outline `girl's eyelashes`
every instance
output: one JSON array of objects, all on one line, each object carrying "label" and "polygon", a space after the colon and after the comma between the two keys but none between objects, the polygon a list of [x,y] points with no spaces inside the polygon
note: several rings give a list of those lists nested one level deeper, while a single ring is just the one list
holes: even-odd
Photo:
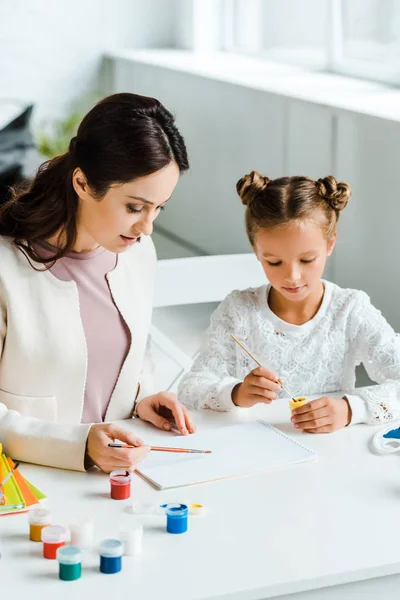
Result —
[{"label": "girl's eyelashes", "polygon": [[[304,264],[308,264],[314,262],[316,259],[316,257],[315,257],[311,259],[301,259],[300,262]],[[268,265],[271,266],[280,266],[282,263],[282,261],[275,262],[267,261]]]},{"label": "girl's eyelashes", "polygon": [[[139,214],[143,212],[144,208],[144,206],[136,207],[134,205],[128,204],[126,205],[127,211],[128,213],[133,214],[131,213]],[[156,210],[163,211],[161,210],[165,210],[165,205],[156,207]]]}]

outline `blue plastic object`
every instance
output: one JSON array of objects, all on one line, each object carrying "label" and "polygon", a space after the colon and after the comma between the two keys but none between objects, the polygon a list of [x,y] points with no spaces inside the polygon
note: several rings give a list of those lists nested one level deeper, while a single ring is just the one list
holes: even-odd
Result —
[{"label": "blue plastic object", "polygon": [[106,539],[101,544],[99,549],[100,559],[100,572],[107,574],[113,574],[122,570],[122,556],[124,552],[124,546],[121,541],[114,539]]},{"label": "blue plastic object", "polygon": [[183,504],[168,504],[166,508],[167,525],[166,526],[167,532],[174,534],[178,534],[185,533],[188,528],[188,509],[187,505]]},{"label": "blue plastic object", "polygon": [[400,439],[400,428],[396,428],[384,434],[383,437],[385,438]]}]

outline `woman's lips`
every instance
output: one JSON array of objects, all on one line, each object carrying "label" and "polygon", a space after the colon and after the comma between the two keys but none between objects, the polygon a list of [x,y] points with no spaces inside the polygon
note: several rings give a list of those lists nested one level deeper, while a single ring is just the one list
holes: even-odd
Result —
[{"label": "woman's lips", "polygon": [[133,245],[138,239],[138,237],[129,237],[121,235],[120,236],[121,238],[126,245]]}]

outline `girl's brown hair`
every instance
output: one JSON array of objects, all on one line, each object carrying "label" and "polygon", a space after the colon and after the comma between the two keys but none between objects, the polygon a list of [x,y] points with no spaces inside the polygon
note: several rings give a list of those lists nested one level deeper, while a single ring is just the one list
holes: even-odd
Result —
[{"label": "girl's brown hair", "polygon": [[[44,163],[27,189],[23,190],[14,189],[10,200],[0,207],[0,235],[11,237],[16,245],[33,261],[49,265],[63,256],[73,247],[77,234],[77,215],[79,207],[78,197],[73,187],[72,174],[77,167],[81,168],[95,197],[101,199],[113,183],[125,183],[137,178],[144,177],[161,169],[174,160],[181,173],[189,168],[188,156],[183,138],[176,126],[173,115],[156,99],[128,93],[121,93],[106,97],[94,106],[83,119],[66,153]],[[32,243],[44,241],[58,233],[59,249],[51,256],[44,258],[36,252]]]},{"label": "girl's brown hair", "polygon": [[240,179],[236,185],[237,192],[246,208],[245,220],[247,234],[252,245],[254,245],[254,240],[257,230],[282,226],[292,221],[320,217],[325,236],[328,240],[335,231],[340,212],[344,209],[351,196],[351,188],[349,184],[342,182],[337,182],[333,176],[328,176],[322,179],[315,180],[302,176],[284,177],[271,180],[254,171]]}]

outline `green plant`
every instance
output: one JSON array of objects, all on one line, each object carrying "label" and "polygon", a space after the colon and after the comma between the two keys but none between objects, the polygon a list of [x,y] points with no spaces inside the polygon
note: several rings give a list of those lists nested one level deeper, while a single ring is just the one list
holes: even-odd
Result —
[{"label": "green plant", "polygon": [[93,105],[100,100],[103,94],[99,89],[94,88],[89,90],[80,96],[73,99],[69,105],[69,109],[64,118],[49,120],[42,122],[34,135],[37,143],[38,150],[42,155],[51,159],[61,154],[65,153],[68,149],[71,138],[75,136],[79,125],[84,116]]},{"label": "green plant", "polygon": [[56,120],[43,123],[41,127],[35,134],[38,150],[42,155],[51,158],[64,153],[67,151],[71,138],[75,136],[80,122],[82,120],[84,113],[75,111],[62,120]]}]

